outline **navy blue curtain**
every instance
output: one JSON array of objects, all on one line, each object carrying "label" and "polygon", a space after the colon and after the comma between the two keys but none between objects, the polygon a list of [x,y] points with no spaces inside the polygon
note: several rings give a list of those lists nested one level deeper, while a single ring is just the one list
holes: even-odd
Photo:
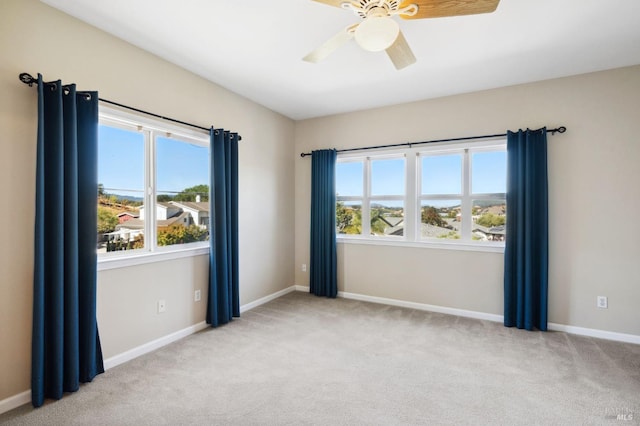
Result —
[{"label": "navy blue curtain", "polygon": [[311,210],[310,261],[310,293],[320,296],[335,298],[337,293],[336,221],[335,216],[336,195],[335,174],[335,167],[337,154],[335,150],[317,150],[312,152]]},{"label": "navy blue curtain", "polygon": [[41,406],[46,398],[60,399],[64,393],[77,391],[81,382],[89,382],[98,374],[104,372],[102,354],[96,320],[96,289],[97,187],[98,92],[76,92],[75,85],[62,86],[61,81],[46,83],[38,75],[38,111],[34,278],[33,326],[32,335],[32,402],[35,407]]},{"label": "navy blue curtain", "polygon": [[234,317],[240,317],[238,263],[238,134],[212,128],[210,134],[211,189],[210,204],[212,215],[210,222],[210,267],[207,312],[206,321],[214,327],[227,323]]},{"label": "navy blue curtain", "polygon": [[504,324],[509,327],[516,326],[517,328],[547,330],[548,274],[548,191],[547,168],[547,132],[545,127],[541,129],[512,132],[507,133],[507,236],[505,249],[504,292]]}]

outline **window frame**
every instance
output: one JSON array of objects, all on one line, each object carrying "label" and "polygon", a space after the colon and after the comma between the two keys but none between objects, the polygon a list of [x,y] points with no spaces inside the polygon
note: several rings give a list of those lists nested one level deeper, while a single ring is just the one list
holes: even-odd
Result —
[{"label": "window frame", "polygon": [[204,130],[200,131],[146,116],[136,114],[117,108],[99,104],[99,124],[135,132],[141,132],[144,136],[144,157],[143,161],[144,173],[144,224],[145,248],[106,253],[99,253],[97,257],[97,267],[98,271],[195,256],[208,254],[210,249],[209,241],[198,242],[165,246],[157,246],[156,191],[157,169],[156,165],[155,138],[160,137],[170,138],[208,148],[210,144],[209,133]]},{"label": "window frame", "polygon": [[[337,163],[363,161],[363,197],[336,196],[336,201],[361,201],[362,215],[362,235],[344,234],[337,234],[338,243],[355,244],[390,245],[395,246],[495,252],[503,252],[506,243],[497,241],[475,241],[471,239],[473,200],[504,200],[506,205],[506,193],[473,193],[471,188],[472,178],[472,154],[480,152],[506,151],[506,138],[502,137],[488,140],[434,143],[426,145],[369,151],[365,155],[361,152],[338,153]],[[372,236],[364,232],[369,230],[369,207],[372,199],[370,195],[371,175],[371,160],[398,157],[403,155],[405,159],[404,232],[403,236]],[[468,211],[468,215],[463,213],[460,233],[462,238],[458,240],[434,239],[421,238],[420,231],[422,201],[431,199],[436,200],[450,199],[460,200],[462,212]],[[460,194],[422,194],[422,158],[427,155],[446,155],[448,154],[462,154],[462,186]]]},{"label": "window frame", "polygon": [[[407,207],[407,159],[405,155],[401,153],[386,153],[388,154],[377,155],[373,157],[366,155],[359,154],[339,155],[337,162],[344,163],[362,162],[363,166],[363,186],[361,196],[341,196],[336,193],[336,202],[340,201],[347,202],[356,202],[360,201],[361,211],[361,234],[337,234],[341,236],[348,236],[348,238],[356,238],[376,240],[384,240],[393,241],[398,240],[402,236],[391,236],[371,235],[371,204],[377,201],[399,201],[403,202],[403,210],[406,211]],[[372,187],[372,167],[371,162],[378,160],[392,160],[394,159],[403,159],[405,172],[404,177],[404,195],[391,195],[387,194],[375,195],[371,195]]]}]

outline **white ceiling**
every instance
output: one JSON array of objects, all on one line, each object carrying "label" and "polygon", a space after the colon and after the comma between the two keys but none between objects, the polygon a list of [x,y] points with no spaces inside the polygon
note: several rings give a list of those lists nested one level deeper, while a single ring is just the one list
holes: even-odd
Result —
[{"label": "white ceiling", "polygon": [[40,0],[241,95],[293,119],[302,119],[553,78],[631,65],[640,64],[640,0],[501,0],[496,12],[482,15],[407,21],[399,19],[401,28],[417,59],[417,63],[397,72],[384,52],[376,53],[364,52],[352,41],[319,64],[306,63],[300,59],[342,29],[360,20],[351,12],[308,0]]}]

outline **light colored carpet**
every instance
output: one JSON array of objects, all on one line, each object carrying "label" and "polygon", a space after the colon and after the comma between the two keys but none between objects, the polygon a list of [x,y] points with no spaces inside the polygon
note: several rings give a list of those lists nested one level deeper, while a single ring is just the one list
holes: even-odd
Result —
[{"label": "light colored carpet", "polygon": [[[343,299],[330,300],[303,293],[292,293],[243,314],[241,318],[217,329],[208,329],[106,372],[78,392],[36,410],[27,405],[0,416],[0,423],[20,425],[168,425],[191,424],[292,425],[315,424],[323,425],[464,424],[474,425],[589,424],[640,424],[640,346],[571,335],[559,332],[529,332],[506,328],[497,323]],[[615,420],[623,414],[628,421]]]}]

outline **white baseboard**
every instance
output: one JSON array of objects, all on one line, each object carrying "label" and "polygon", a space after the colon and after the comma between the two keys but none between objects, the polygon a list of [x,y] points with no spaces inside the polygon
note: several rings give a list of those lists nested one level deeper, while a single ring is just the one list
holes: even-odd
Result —
[{"label": "white baseboard", "polygon": [[119,365],[160,348],[206,328],[209,325],[204,322],[196,324],[170,334],[154,340],[104,360],[104,366],[105,370],[108,370]]},{"label": "white baseboard", "polygon": [[[465,317],[499,322],[503,322],[504,317],[500,315],[459,309],[393,299],[338,291],[338,296],[343,298],[409,308],[426,311],[455,315]],[[602,330],[579,327],[553,323],[548,323],[548,329],[554,331],[560,331],[573,334],[629,343],[640,344],[640,336]],[[296,291],[309,292],[309,287],[297,285],[295,287]]]},{"label": "white baseboard", "polygon": [[499,315],[473,311],[445,307],[434,305],[412,302],[386,298],[363,295],[354,293],[342,292],[338,292],[338,296],[344,298],[369,302],[383,304],[420,310],[440,313],[470,318],[501,322],[503,321],[503,317]]},{"label": "white baseboard", "polygon": [[5,399],[0,401],[0,414],[7,412],[20,406],[30,402],[31,400],[31,392],[32,391],[28,390],[21,393]]},{"label": "white baseboard", "polygon": [[623,342],[627,343],[640,344],[640,336],[636,335],[614,332],[602,330],[579,327],[560,324],[552,323],[548,323],[548,330],[559,331],[579,335],[604,339]]},{"label": "white baseboard", "polygon": [[272,294],[256,300],[240,307],[240,312],[242,313],[273,300],[278,298],[284,295],[292,292],[297,290],[297,286],[291,286]]}]

